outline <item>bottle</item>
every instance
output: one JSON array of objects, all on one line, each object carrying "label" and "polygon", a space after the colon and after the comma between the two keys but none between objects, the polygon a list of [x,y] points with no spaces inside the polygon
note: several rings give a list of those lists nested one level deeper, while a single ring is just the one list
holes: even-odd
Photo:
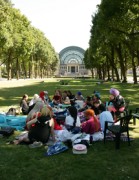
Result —
[{"label": "bottle", "polygon": [[90,135],[90,144],[94,143],[93,142],[93,135]]}]

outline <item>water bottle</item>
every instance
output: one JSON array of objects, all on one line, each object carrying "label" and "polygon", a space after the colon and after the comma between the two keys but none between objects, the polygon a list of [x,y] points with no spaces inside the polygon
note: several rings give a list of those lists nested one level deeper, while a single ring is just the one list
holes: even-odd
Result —
[{"label": "water bottle", "polygon": [[94,143],[93,142],[93,135],[90,135],[90,144]]}]

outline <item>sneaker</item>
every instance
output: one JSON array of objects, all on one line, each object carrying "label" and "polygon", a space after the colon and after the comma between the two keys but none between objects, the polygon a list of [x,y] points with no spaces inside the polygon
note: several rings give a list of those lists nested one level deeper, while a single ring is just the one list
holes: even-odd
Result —
[{"label": "sneaker", "polygon": [[42,146],[43,144],[40,142],[35,141],[34,143],[29,145],[30,148],[37,148]]},{"label": "sneaker", "polygon": [[44,145],[48,146],[52,146],[54,143],[55,142],[50,140]]},{"label": "sneaker", "polygon": [[10,141],[5,143],[8,145],[14,144],[14,141]]}]

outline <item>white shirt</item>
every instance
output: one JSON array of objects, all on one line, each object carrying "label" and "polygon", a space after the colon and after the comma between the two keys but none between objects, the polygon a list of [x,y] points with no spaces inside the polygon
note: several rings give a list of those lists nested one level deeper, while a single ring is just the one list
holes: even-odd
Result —
[{"label": "white shirt", "polygon": [[[65,120],[65,124],[68,125],[73,126],[74,119],[73,118],[71,115],[68,115]],[[80,119],[77,115],[76,125],[75,123],[76,128],[77,127],[80,127],[81,124]]]},{"label": "white shirt", "polygon": [[[105,127],[105,121],[107,121],[114,122],[111,112],[107,111],[103,111],[101,114],[100,112],[99,119],[101,126],[102,131],[104,131]],[[108,123],[108,125],[112,125],[112,123]]]}]

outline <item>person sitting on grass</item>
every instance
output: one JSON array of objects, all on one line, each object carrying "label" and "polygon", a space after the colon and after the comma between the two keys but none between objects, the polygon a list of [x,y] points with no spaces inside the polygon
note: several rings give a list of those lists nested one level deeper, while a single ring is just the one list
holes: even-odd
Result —
[{"label": "person sitting on grass", "polygon": [[92,109],[87,109],[84,113],[84,115],[86,119],[86,121],[84,121],[81,125],[81,131],[87,134],[95,134],[93,133],[101,131],[101,128],[100,123],[97,117]]},{"label": "person sitting on grass", "polygon": [[60,105],[58,104],[61,104],[61,94],[60,90],[56,90],[54,95],[52,99],[52,102],[49,104],[53,107],[54,106]]},{"label": "person sitting on grass", "polygon": [[34,96],[33,97],[29,103],[29,108],[28,113],[32,110],[36,103],[39,97],[39,95],[38,94],[34,94]]},{"label": "person sitting on grass", "polygon": [[[26,119],[26,126],[28,122],[36,117],[37,117],[44,105],[44,103],[40,98],[36,100],[38,101],[36,102],[34,107],[33,108],[29,113]],[[27,129],[27,126],[24,128]]]},{"label": "person sitting on grass", "polygon": [[62,104],[70,105],[70,103],[71,103],[69,98],[67,94],[67,91],[63,91],[62,93],[62,97],[61,98]]},{"label": "person sitting on grass", "polygon": [[102,101],[95,101],[97,102],[93,102],[93,104],[91,108],[92,109],[94,110],[96,116],[97,115],[98,116],[100,112],[99,113],[99,108],[102,103],[100,102]]},{"label": "person sitting on grass", "polygon": [[68,109],[68,111],[69,115],[67,117],[66,115],[65,123],[66,124],[64,124],[67,130],[72,132],[74,134],[79,133],[81,129],[80,126],[81,124],[80,119],[78,115],[78,113],[76,107],[72,106],[71,105]]},{"label": "person sitting on grass", "polygon": [[92,103],[99,102],[101,105],[101,101],[100,94],[99,92],[95,92],[93,96],[92,97]]},{"label": "person sitting on grass", "polygon": [[107,125],[111,125],[115,122],[114,121],[113,117],[110,111],[106,110],[106,109],[105,105],[101,104],[100,103],[99,110],[100,114],[98,116],[101,126],[101,129],[104,133],[105,127],[105,122],[107,121],[112,122]]},{"label": "person sitting on grass", "polygon": [[75,100],[80,100],[84,101],[85,99],[80,91],[78,91],[75,97]]},{"label": "person sitting on grass", "polygon": [[38,141],[36,142],[40,142],[44,144],[47,143],[51,135],[53,141],[55,142],[54,127],[54,121],[52,117],[51,110],[46,106],[44,106],[41,110],[40,116],[36,118],[33,119],[27,123],[27,126],[29,130],[26,134],[26,135],[18,139],[13,141],[14,144],[18,144],[22,142],[32,143]]},{"label": "person sitting on grass", "polygon": [[75,99],[75,95],[73,94],[72,93],[69,89],[67,92],[67,96],[68,96],[70,100],[74,100]]},{"label": "person sitting on grass", "polygon": [[20,102],[20,107],[23,115],[27,115],[28,113],[29,108],[28,95],[26,94],[24,94]]}]

